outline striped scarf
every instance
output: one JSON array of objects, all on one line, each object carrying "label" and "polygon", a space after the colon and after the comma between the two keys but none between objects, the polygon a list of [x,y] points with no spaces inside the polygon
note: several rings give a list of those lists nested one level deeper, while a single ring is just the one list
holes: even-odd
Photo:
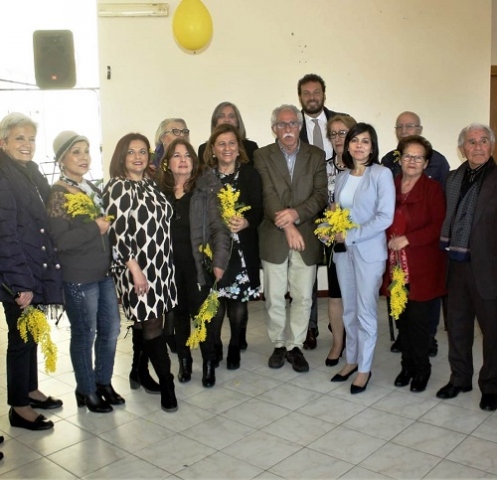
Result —
[{"label": "striped scarf", "polygon": [[470,246],[469,242],[474,215],[479,193],[486,173],[487,167],[492,161],[492,158],[481,167],[480,172],[475,172],[475,178],[473,182],[469,178],[470,185],[465,194],[461,195],[461,189],[465,180],[468,181],[467,176],[473,174],[469,169],[468,162],[464,162],[448,179],[446,188],[447,204],[446,216],[442,227],[440,241],[440,247],[448,251],[449,259],[460,262],[470,261]]}]

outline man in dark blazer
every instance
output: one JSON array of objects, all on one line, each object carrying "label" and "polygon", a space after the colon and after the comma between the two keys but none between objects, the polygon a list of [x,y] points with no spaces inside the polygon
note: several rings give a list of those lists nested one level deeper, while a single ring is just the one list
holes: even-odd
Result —
[{"label": "man in dark blazer", "polygon": [[[325,151],[325,156],[326,160],[331,160],[333,153],[332,145],[326,134],[326,126],[328,120],[338,114],[324,106],[326,99],[326,85],[323,79],[319,75],[313,74],[308,74],[299,80],[298,85],[298,94],[300,103],[302,107],[303,123],[303,127],[300,132],[300,139],[306,143],[317,146]],[[322,136],[319,140],[319,132],[314,133],[316,121]]]},{"label": "man in dark blazer", "polygon": [[450,382],[438,391],[437,397],[444,399],[454,398],[461,392],[472,391],[473,362],[472,349],[474,337],[474,320],[476,316],[483,338],[483,364],[480,370],[478,382],[482,395],[479,408],[486,411],[497,411],[497,210],[497,167],[491,155],[495,144],[495,136],[491,129],[484,125],[473,123],[463,129],[459,136],[458,145],[462,155],[467,159],[458,169],[450,173],[446,183],[447,211],[441,234],[441,244],[448,252],[449,263],[447,285],[448,299],[447,325],[449,344],[449,360],[451,371]]},{"label": "man in dark blazer", "polygon": [[[282,368],[286,357],[298,373],[308,371],[309,366],[302,353],[301,348],[305,338],[312,301],[312,289],[316,273],[316,264],[322,259],[322,246],[314,234],[315,220],[327,203],[327,181],[324,154],[322,150],[299,141],[299,135],[303,121],[301,112],[294,105],[283,105],[274,110],[271,119],[272,129],[278,140],[258,150],[254,154],[255,166],[262,177],[264,217],[259,229],[260,254],[264,275],[264,291],[269,318],[268,334],[275,347],[268,363],[271,368]],[[288,290],[293,299],[288,320],[286,314],[286,305],[284,297]]]},{"label": "man in dark blazer", "polygon": [[[322,77],[316,74],[307,74],[298,81],[298,96],[302,108],[303,122],[303,126],[300,132],[300,140],[311,145],[313,145],[324,150],[327,163],[331,166],[331,161],[333,154],[333,149],[330,141],[327,137],[327,121],[338,113],[323,106],[326,100],[326,85]],[[318,323],[317,300],[317,276],[313,288],[313,300],[306,338],[303,345],[304,349],[315,349],[317,345],[317,337],[319,334]],[[332,174],[332,169],[330,168],[328,174]]]}]

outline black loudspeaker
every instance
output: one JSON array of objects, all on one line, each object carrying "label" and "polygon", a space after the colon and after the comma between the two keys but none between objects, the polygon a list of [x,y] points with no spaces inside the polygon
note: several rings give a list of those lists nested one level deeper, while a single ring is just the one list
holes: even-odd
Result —
[{"label": "black loudspeaker", "polygon": [[76,83],[76,77],[73,35],[71,31],[67,30],[38,30],[33,33],[34,60],[36,84],[42,89],[68,89],[74,87]]}]

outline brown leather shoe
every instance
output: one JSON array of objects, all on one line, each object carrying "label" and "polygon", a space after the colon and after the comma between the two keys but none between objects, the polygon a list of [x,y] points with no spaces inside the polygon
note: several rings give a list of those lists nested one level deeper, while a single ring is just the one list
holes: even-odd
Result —
[{"label": "brown leather shoe", "polygon": [[312,350],[316,348],[317,346],[317,335],[316,328],[309,328],[307,332],[307,335],[305,340],[303,344],[303,348],[307,350]]}]

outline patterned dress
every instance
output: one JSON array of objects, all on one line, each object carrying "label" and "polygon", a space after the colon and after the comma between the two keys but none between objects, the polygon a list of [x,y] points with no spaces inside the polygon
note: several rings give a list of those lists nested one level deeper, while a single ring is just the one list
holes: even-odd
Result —
[{"label": "patterned dress", "polygon": [[[106,214],[114,217],[109,230],[109,236],[113,251],[112,269],[120,298],[127,318],[139,322],[160,317],[173,308],[177,302],[177,297],[172,256],[172,245],[170,235],[170,221],[172,214],[172,207],[161,192],[157,188],[154,182],[148,179],[137,181],[127,179],[113,178],[106,186],[104,192],[104,202]],[[135,259],[148,280],[149,290],[146,295],[138,296],[134,290],[133,277],[125,263],[131,259]]]},{"label": "patterned dress", "polygon": [[[237,273],[235,279],[231,285],[218,288],[219,293],[219,297],[222,297],[237,301],[246,302],[252,299],[258,298],[260,294],[258,288],[255,289],[251,287],[247,268],[238,233],[231,233],[232,249],[231,256],[239,256],[239,261],[240,269]],[[224,186],[229,184],[236,190],[238,190],[238,181],[240,165],[237,161],[235,172],[231,174],[225,174],[221,172],[216,168],[214,172]]]}]

